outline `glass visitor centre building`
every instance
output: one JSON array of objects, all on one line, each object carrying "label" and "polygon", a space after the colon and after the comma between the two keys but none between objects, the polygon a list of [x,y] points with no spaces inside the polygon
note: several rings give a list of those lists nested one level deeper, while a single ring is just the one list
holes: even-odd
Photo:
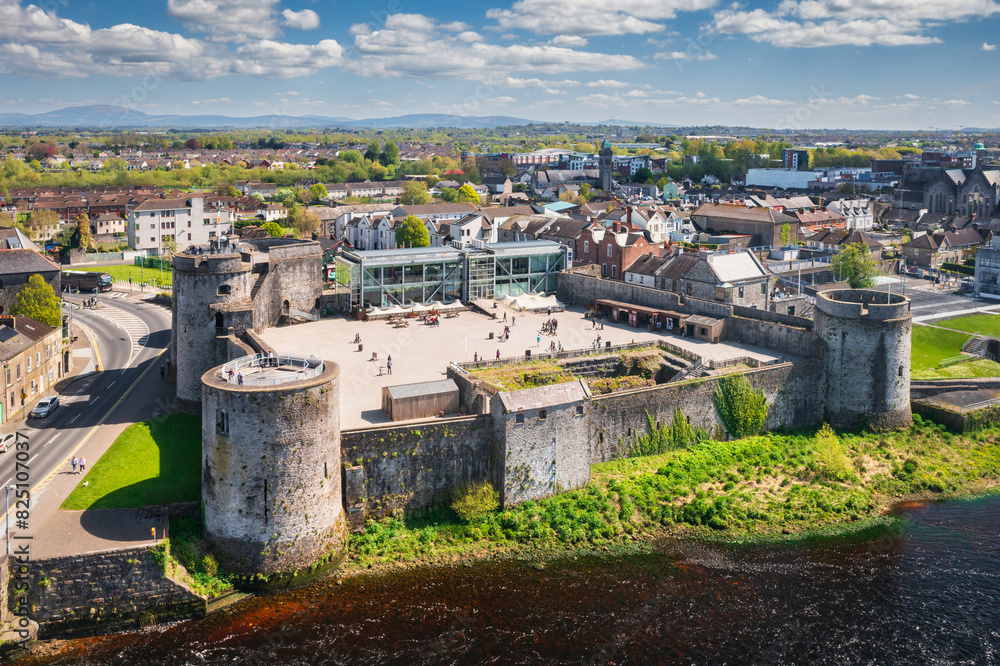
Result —
[{"label": "glass visitor centre building", "polygon": [[549,241],[523,241],[462,247],[430,247],[363,251],[348,250],[336,256],[336,282],[349,293],[350,308],[386,307],[436,303],[447,304],[457,301],[468,303],[479,299],[556,292],[558,272],[567,268],[567,254],[565,246]]}]

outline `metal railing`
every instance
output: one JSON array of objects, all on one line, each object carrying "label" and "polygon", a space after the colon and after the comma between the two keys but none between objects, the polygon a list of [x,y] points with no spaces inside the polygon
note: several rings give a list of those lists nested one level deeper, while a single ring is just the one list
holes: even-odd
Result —
[{"label": "metal railing", "polygon": [[[324,370],[324,362],[315,356],[299,357],[284,355],[271,356],[262,353],[244,357],[223,364],[220,369],[220,377],[228,383],[249,386],[273,386],[291,382],[307,380],[320,375]],[[260,371],[268,369],[281,372],[281,374],[269,373],[263,376]],[[255,370],[244,375],[244,370]]]},{"label": "metal railing", "polygon": [[670,352],[680,357],[698,364],[703,362],[702,357],[688,350],[664,341],[649,341],[636,343],[569,350],[564,350],[560,352],[544,352],[527,356],[504,357],[500,359],[491,359],[475,362],[455,362],[454,365],[463,369],[477,369],[507,365],[514,365],[527,362],[546,360],[574,358],[582,356],[595,356],[657,347]]}]

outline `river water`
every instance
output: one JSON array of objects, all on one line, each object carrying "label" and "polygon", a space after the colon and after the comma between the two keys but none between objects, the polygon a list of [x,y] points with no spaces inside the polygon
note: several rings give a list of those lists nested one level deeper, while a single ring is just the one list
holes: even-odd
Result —
[{"label": "river water", "polygon": [[660,544],[656,553],[615,557],[583,557],[539,565],[516,562],[487,562],[454,568],[423,569],[314,585],[296,592],[249,600],[208,618],[148,632],[73,641],[58,655],[38,663],[137,664],[725,664],[994,664],[1000,661],[1000,497],[977,500],[901,507],[899,522],[849,536],[770,546],[721,545],[672,540]]}]

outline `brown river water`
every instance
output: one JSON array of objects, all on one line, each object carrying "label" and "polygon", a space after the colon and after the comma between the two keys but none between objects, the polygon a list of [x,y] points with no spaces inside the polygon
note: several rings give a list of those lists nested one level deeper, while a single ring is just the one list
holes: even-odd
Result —
[{"label": "brown river water", "polygon": [[995,664],[1000,662],[1000,498],[901,507],[899,521],[852,535],[773,545],[727,545],[674,540],[660,542],[654,552],[627,556],[566,558],[537,565],[526,562],[484,562],[453,568],[424,568],[315,584],[294,592],[250,599],[204,619],[143,632],[67,642],[56,655],[22,660],[27,664],[604,664]]}]

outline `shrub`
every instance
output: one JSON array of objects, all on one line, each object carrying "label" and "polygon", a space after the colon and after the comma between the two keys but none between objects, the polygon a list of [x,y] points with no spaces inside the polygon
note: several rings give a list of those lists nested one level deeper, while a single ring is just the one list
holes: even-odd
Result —
[{"label": "shrub", "polygon": [[828,424],[824,424],[814,438],[815,454],[817,460],[822,466],[824,476],[834,481],[846,481],[852,476],[852,468],[840,441]]},{"label": "shrub", "polygon": [[720,418],[728,434],[735,439],[760,435],[767,417],[768,407],[763,390],[754,390],[747,377],[741,374],[733,374],[720,377],[713,394],[713,401]]},{"label": "shrub", "polygon": [[459,489],[451,506],[457,515],[466,522],[470,522],[483,519],[499,507],[499,496],[491,484],[486,481],[467,485]]}]

